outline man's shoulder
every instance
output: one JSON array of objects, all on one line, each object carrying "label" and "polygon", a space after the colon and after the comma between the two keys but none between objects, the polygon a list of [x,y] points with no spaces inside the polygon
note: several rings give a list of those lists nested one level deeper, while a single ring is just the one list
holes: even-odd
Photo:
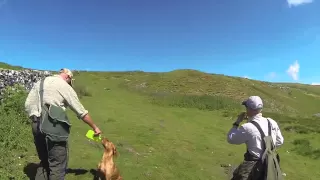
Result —
[{"label": "man's shoulder", "polygon": [[58,77],[60,76],[55,75],[52,75],[45,77],[45,80],[62,80],[62,79]]},{"label": "man's shoulder", "polygon": [[263,117],[267,119],[265,120],[269,120],[269,122],[273,125],[278,125],[277,121],[270,117]]},{"label": "man's shoulder", "polygon": [[69,86],[69,84],[57,75],[53,75],[46,77],[46,79],[45,79],[47,83],[51,83],[49,84],[54,83],[55,85],[59,84],[60,85],[56,87],[58,88],[62,88],[64,89]]},{"label": "man's shoulder", "polygon": [[[258,123],[261,127],[260,123],[263,122],[260,120],[269,120],[272,126],[276,126],[278,125],[276,121],[273,119],[269,117],[263,117],[261,118],[257,121],[254,122]],[[243,124],[242,123],[242,127],[246,130],[248,130],[256,127],[255,126],[252,122],[247,122]]]},{"label": "man's shoulder", "polygon": [[272,130],[280,130],[279,126],[276,120],[273,119],[269,117],[265,117],[267,121],[268,119],[271,125]]},{"label": "man's shoulder", "polygon": [[241,125],[243,129],[247,131],[251,131],[254,127],[254,125],[250,122],[246,122]]}]

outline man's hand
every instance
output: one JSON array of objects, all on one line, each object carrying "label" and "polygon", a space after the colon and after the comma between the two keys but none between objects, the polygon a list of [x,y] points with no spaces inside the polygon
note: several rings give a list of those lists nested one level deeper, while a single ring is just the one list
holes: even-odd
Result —
[{"label": "man's hand", "polygon": [[243,112],[239,114],[237,119],[233,124],[234,127],[238,127],[243,120],[244,120],[246,116],[246,112]]},{"label": "man's hand", "polygon": [[89,115],[90,114],[86,114],[83,118],[83,121],[89,125],[94,131],[94,133],[95,131],[94,136],[100,135],[98,134],[101,134],[101,130],[96,126]]},{"label": "man's hand", "polygon": [[240,124],[245,118],[246,116],[246,112],[243,112],[239,114],[237,119],[236,122],[236,123]]},{"label": "man's hand", "polygon": [[94,136],[97,136],[101,134],[102,133],[100,129],[97,127],[95,127],[94,130],[95,133]]}]

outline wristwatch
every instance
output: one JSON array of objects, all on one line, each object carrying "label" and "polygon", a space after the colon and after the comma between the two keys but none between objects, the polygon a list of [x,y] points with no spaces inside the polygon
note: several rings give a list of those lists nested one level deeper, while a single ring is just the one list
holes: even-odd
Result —
[{"label": "wristwatch", "polygon": [[240,125],[236,122],[234,122],[233,125],[234,126],[238,127]]}]

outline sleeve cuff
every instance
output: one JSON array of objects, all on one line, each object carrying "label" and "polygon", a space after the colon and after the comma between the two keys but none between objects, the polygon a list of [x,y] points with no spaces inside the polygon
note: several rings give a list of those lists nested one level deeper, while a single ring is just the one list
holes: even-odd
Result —
[{"label": "sleeve cuff", "polygon": [[87,109],[86,111],[82,113],[79,115],[78,114],[78,119],[82,119],[84,116],[88,114],[88,113]]}]

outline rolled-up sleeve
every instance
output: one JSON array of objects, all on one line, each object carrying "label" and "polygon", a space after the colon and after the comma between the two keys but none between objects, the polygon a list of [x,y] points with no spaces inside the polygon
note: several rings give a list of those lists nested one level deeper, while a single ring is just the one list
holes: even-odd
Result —
[{"label": "rolled-up sleeve", "polygon": [[238,128],[232,127],[229,131],[227,135],[227,142],[231,144],[241,144],[246,142],[248,138],[247,138],[248,136],[246,131],[244,127],[242,126],[241,126]]},{"label": "rolled-up sleeve", "polygon": [[284,141],[284,138],[279,127],[277,125],[276,132],[276,141],[275,146],[277,147],[281,147],[279,146],[283,145]]},{"label": "rolled-up sleeve", "polygon": [[38,94],[39,83],[36,83],[33,87],[28,94],[24,104],[26,113],[27,113],[28,117],[35,115],[35,116],[40,117],[40,111],[41,109],[39,99],[39,92]]},{"label": "rolled-up sleeve", "polygon": [[80,101],[76,93],[73,88],[66,83],[66,85],[65,85],[59,89],[59,91],[64,98],[67,104],[74,113],[76,113],[77,117],[80,119],[82,119],[87,113],[88,115],[88,110],[86,110]]}]

